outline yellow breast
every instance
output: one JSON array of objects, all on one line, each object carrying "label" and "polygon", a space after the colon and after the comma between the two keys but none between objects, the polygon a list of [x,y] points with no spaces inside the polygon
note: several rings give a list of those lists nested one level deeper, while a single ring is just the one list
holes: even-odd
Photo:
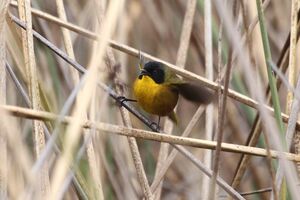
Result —
[{"label": "yellow breast", "polygon": [[153,81],[149,76],[143,76],[142,79],[136,79],[133,89],[135,97],[140,106],[147,112],[151,114],[153,114],[161,116],[165,116],[172,112],[177,103],[178,99],[178,92],[170,87],[169,85],[163,84],[158,84]]}]

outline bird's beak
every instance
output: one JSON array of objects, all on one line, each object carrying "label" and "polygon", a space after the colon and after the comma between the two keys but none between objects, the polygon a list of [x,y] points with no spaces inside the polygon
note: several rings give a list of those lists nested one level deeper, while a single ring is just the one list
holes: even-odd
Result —
[{"label": "bird's beak", "polygon": [[138,78],[141,79],[143,79],[141,78],[145,75],[149,75],[149,72],[145,71],[147,70],[142,69],[139,74]]}]

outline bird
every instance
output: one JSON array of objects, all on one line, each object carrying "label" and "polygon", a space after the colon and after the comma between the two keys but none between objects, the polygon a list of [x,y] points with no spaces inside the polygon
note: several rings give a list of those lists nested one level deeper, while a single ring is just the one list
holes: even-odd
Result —
[{"label": "bird", "polygon": [[160,62],[154,61],[149,61],[143,65],[143,67],[140,71],[133,85],[133,93],[139,106],[146,112],[155,115],[159,115],[158,124],[159,126],[160,117],[167,116],[176,124],[178,123],[177,117],[174,111],[174,109],[178,102],[179,94],[189,101],[196,102],[202,104],[208,104],[213,101],[214,97],[213,92],[201,86],[191,82],[183,80],[172,71]]}]

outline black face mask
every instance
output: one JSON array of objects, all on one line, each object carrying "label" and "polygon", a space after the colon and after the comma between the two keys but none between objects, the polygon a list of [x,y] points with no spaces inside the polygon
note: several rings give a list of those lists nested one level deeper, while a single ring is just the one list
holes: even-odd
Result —
[{"label": "black face mask", "polygon": [[164,82],[165,74],[162,64],[158,62],[149,62],[145,64],[143,69],[141,71],[139,75],[139,79],[141,79],[143,75],[146,75],[150,77],[158,84],[159,84]]}]

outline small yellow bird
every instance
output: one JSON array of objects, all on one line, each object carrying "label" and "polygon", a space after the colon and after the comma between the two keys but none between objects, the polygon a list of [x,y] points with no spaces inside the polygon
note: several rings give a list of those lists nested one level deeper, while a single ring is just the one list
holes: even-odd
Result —
[{"label": "small yellow bird", "polygon": [[167,116],[175,123],[177,123],[177,119],[175,113],[173,111],[178,101],[179,93],[188,100],[199,103],[204,104],[209,104],[213,99],[213,93],[205,88],[185,81],[179,78],[176,74],[159,62],[150,61],[145,64],[134,83],[133,88],[134,95],[138,103],[142,108],[142,109],[151,114],[158,115],[160,120],[160,116]]}]

